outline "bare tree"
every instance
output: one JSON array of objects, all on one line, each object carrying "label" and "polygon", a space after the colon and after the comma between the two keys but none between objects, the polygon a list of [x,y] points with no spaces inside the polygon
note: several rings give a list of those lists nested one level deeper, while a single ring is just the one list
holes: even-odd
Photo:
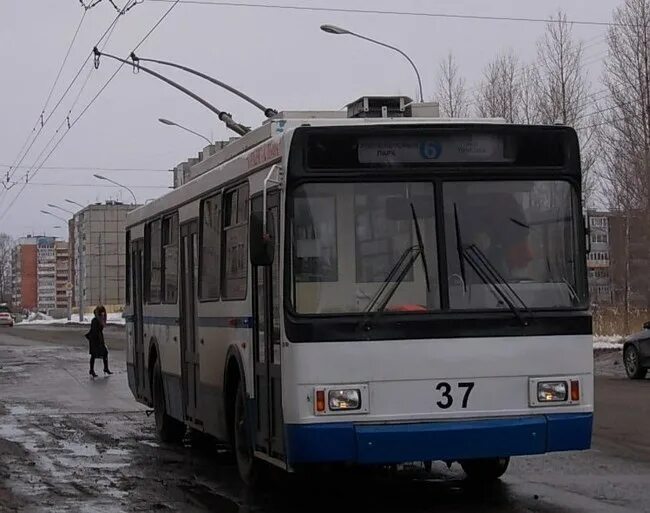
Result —
[{"label": "bare tree", "polygon": [[[602,174],[607,199],[611,207],[624,215],[627,227],[632,222],[636,229],[634,249],[629,246],[630,240],[626,238],[626,283],[630,282],[629,277],[630,259],[646,261],[645,273],[635,273],[634,282],[643,288],[646,296],[646,306],[650,306],[650,219],[650,0],[626,0],[625,4],[614,11],[613,24],[608,32],[609,55],[605,62],[604,80],[609,92],[607,100],[601,108],[598,137],[602,150]],[[623,298],[627,304],[630,291],[626,285]],[[641,246],[641,254],[631,254]]]},{"label": "bare tree", "polygon": [[546,32],[538,43],[538,64],[540,72],[540,109],[545,122],[559,122],[569,125],[575,125],[576,121],[587,111],[588,81],[582,65],[584,51],[582,42],[577,41],[573,38],[571,26],[567,21],[566,14],[559,10],[557,17],[552,17],[546,28]]},{"label": "bare tree", "polygon": [[521,101],[519,118],[522,123],[531,124],[536,124],[541,122],[542,118],[541,110],[540,75],[536,64],[522,66],[519,79],[520,85],[520,99]]},{"label": "bare tree", "polygon": [[465,86],[466,81],[461,75],[455,59],[451,52],[440,62],[439,69],[439,75],[437,84],[436,97],[440,104],[441,114],[446,117],[467,117],[469,114],[469,105],[467,93]]},{"label": "bare tree", "polygon": [[484,71],[484,77],[478,91],[476,100],[478,113],[483,117],[501,117],[510,123],[519,121],[522,99],[520,68],[519,60],[512,50],[500,54],[491,62],[487,65]]},{"label": "bare tree", "polygon": [[590,204],[595,186],[595,176],[592,171],[596,158],[596,147],[592,124],[591,113],[593,102],[589,95],[589,81],[583,66],[584,47],[582,43],[573,37],[571,24],[567,20],[565,12],[560,11],[547,25],[545,33],[538,43],[539,93],[539,109],[541,121],[547,123],[560,123],[575,127],[581,142],[583,195],[585,203]]},{"label": "bare tree", "polygon": [[14,246],[14,241],[10,236],[4,233],[0,233],[0,302],[10,302],[10,297],[12,292],[11,279],[11,272],[12,254]]}]

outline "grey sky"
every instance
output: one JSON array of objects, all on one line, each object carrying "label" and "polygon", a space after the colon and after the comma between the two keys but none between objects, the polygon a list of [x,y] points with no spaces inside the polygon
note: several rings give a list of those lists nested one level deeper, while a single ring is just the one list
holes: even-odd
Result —
[{"label": "grey sky", "polygon": [[[355,38],[325,34],[318,29],[321,23],[332,23],[399,46],[414,59],[422,75],[426,97],[433,95],[439,58],[452,49],[471,88],[478,82],[482,68],[498,50],[513,47],[525,61],[534,58],[536,41],[545,28],[541,23],[465,20],[293,11],[180,4],[139,50],[139,56],[171,60],[194,67],[234,85],[269,106],[280,109],[337,109],[365,93],[416,95],[416,78],[406,62],[398,55]],[[169,118],[217,140],[231,135],[208,110],[163,83],[142,73],[135,75],[126,66],[64,140],[44,166],[57,166],[168,169],[199,151],[204,144],[199,138],[157,122],[158,117]],[[1,0],[0,5],[0,61],[3,70],[0,100],[0,164],[11,164],[35,122],[83,11],[78,0]],[[607,21],[620,0],[396,0],[258,1],[266,3],[546,18],[562,7],[570,18]],[[113,198],[129,200],[129,194],[92,178],[93,171],[40,170],[33,182],[71,184],[67,187],[29,185],[1,222],[2,230],[14,235],[37,232],[67,237],[67,230],[51,228],[62,223],[39,212],[48,202],[63,205],[66,197],[82,203]],[[106,0],[88,13],[48,109],[54,106],[96,41],[115,17],[115,11]],[[125,57],[171,4],[144,1],[121,19],[105,51]],[[162,67],[161,71],[175,78],[245,124],[255,126],[263,120],[262,113],[228,93],[185,74]],[[140,202],[164,193],[171,180],[171,172],[100,172],[117,181],[138,186],[135,190]],[[594,92],[600,89],[600,65],[606,49],[603,26],[575,26],[575,34],[586,42],[585,54]],[[80,80],[38,138],[23,164],[32,164],[65,116],[75,96]],[[94,72],[71,118],[81,111],[114,70],[117,64],[104,58],[98,71]],[[19,185],[8,193],[0,189],[0,214],[18,191]],[[7,168],[0,166],[0,176],[5,176]]]}]

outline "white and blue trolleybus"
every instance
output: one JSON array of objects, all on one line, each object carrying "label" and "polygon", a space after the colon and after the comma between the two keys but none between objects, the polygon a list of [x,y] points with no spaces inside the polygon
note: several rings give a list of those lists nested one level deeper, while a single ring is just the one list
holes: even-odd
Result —
[{"label": "white and blue trolleybus", "polygon": [[592,427],[593,379],[591,316],[588,309],[585,229],[582,215],[580,154],[575,130],[565,126],[522,126],[494,120],[455,120],[430,117],[425,104],[409,103],[408,98],[364,98],[350,105],[347,112],[282,112],[215,154],[194,165],[187,183],[130,213],[127,221],[128,271],[127,337],[129,386],[137,400],[154,408],[157,433],[166,442],[181,439],[188,427],[232,444],[242,479],[251,483],[263,463],[294,471],[322,464],[383,465],[439,460],[460,463],[470,477],[488,480],[502,476],[512,456],[590,448]]}]

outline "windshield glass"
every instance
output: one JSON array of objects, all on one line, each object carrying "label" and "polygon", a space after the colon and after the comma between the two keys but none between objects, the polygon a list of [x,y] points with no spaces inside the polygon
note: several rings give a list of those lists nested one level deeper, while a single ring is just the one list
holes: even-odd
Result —
[{"label": "windshield glass", "polygon": [[423,312],[439,309],[438,267],[433,210],[434,198],[432,183],[313,183],[300,186],[293,192],[291,245],[292,285],[292,299],[296,312],[302,314],[357,313],[376,311],[400,311]]},{"label": "windshield glass", "polygon": [[443,188],[450,309],[504,309],[509,307],[495,287],[507,293],[519,308],[555,308],[583,305],[586,299],[577,284],[581,267],[576,258],[577,248],[576,197],[569,183],[560,181],[483,181],[444,183]]},{"label": "windshield glass", "polygon": [[[297,314],[339,314],[379,312],[428,312],[441,310],[433,183],[423,182],[367,183],[308,183],[295,188],[290,201],[291,228],[288,264],[291,277],[290,298]],[[446,247],[439,250],[446,255],[449,308],[453,310],[512,310],[516,316],[531,309],[584,307],[586,301],[582,276],[584,263],[579,260],[578,231],[579,210],[576,193],[567,181],[486,181],[443,182],[442,191]]]}]

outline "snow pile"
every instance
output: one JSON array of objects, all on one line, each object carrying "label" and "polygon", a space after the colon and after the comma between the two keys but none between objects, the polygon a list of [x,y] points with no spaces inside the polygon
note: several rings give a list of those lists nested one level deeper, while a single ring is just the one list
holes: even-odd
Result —
[{"label": "snow pile", "polygon": [[623,344],[624,337],[620,335],[608,336],[602,336],[594,335],[593,339],[594,341],[594,349],[618,349],[622,348]]},{"label": "snow pile", "polygon": [[[88,314],[84,315],[84,319],[83,323],[79,322],[78,314],[73,314],[70,322],[67,318],[55,319],[49,316],[39,313],[33,313],[28,316],[30,317],[17,324],[22,325],[53,325],[82,324],[90,324],[94,315]],[[109,313],[107,316],[107,324],[111,325],[125,325],[125,320],[122,316],[121,312],[116,313]]]}]

